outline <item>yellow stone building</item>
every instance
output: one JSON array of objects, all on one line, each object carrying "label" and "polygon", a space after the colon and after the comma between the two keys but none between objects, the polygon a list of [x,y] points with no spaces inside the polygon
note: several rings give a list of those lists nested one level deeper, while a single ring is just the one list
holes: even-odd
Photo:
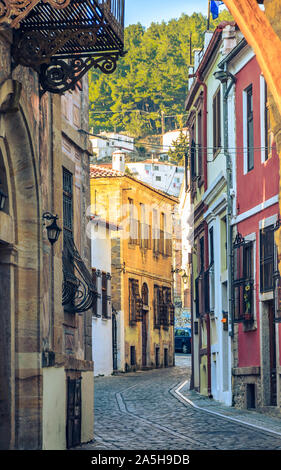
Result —
[{"label": "yellow stone building", "polygon": [[173,210],[178,201],[175,197],[165,194],[121,171],[96,165],[91,165],[91,215],[113,221],[121,228],[118,232],[114,232],[112,242],[112,265],[111,298],[113,311],[117,313],[117,370],[122,371],[159,367],[174,366],[174,322],[172,257],[172,230]]}]

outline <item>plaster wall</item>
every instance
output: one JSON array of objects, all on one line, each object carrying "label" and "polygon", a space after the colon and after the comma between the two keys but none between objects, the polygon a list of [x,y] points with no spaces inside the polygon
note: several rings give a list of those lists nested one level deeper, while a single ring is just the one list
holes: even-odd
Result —
[{"label": "plaster wall", "polygon": [[42,446],[43,450],[64,450],[66,447],[66,394],[66,387],[65,372],[64,368],[49,367],[51,368],[43,368],[43,411],[42,409],[43,417],[43,444]]}]

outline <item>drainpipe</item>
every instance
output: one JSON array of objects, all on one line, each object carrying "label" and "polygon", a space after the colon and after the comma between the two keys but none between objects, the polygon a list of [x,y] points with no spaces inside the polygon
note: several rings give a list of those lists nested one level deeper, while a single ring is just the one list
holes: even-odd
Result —
[{"label": "drainpipe", "polygon": [[[214,73],[215,77],[220,80],[223,86],[223,109],[224,131],[224,153],[226,157],[226,168],[227,190],[227,255],[228,277],[228,316],[230,328],[229,329],[229,336],[233,337],[234,331],[234,322],[232,308],[232,268],[233,260],[232,237],[232,227],[231,223],[232,215],[232,199],[231,195],[232,185],[232,165],[231,156],[228,150],[228,96],[233,86],[236,81],[236,77],[231,74],[227,69],[227,63],[224,63],[223,69]],[[227,87],[227,83],[230,77],[231,82]]]}]

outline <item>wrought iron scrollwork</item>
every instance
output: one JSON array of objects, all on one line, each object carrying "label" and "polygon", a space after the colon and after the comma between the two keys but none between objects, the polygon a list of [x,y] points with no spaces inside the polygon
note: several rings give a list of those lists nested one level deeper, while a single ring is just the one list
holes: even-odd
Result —
[{"label": "wrought iron scrollwork", "polygon": [[98,56],[83,57],[71,59],[67,61],[55,58],[51,60],[50,64],[43,64],[41,67],[39,77],[40,83],[44,91],[48,91],[54,93],[61,94],[70,89],[74,89],[75,85],[90,68],[99,68],[103,73],[108,74],[113,73],[117,66],[117,61],[121,55],[125,54],[122,52],[118,52],[114,53],[104,53]]},{"label": "wrought iron scrollwork", "polygon": [[124,55],[124,0],[0,0],[0,23],[9,18],[8,24],[15,28],[20,27],[14,31],[14,37],[12,51],[15,66],[19,64],[32,68],[39,73],[39,78],[43,93],[47,91],[60,94],[75,87],[76,82],[92,67],[100,69],[105,74],[113,73],[117,66],[117,60]]},{"label": "wrought iron scrollwork", "polygon": [[[9,25],[14,28],[18,28],[20,23],[41,0],[0,0],[0,24]],[[53,8],[57,9],[61,9],[66,8],[69,4],[71,0],[43,0],[44,3],[49,3]]]},{"label": "wrought iron scrollwork", "polygon": [[71,237],[66,237],[64,242],[63,259],[63,286],[62,303],[66,311],[73,313],[81,313],[93,307],[98,294],[90,273],[84,263]]}]

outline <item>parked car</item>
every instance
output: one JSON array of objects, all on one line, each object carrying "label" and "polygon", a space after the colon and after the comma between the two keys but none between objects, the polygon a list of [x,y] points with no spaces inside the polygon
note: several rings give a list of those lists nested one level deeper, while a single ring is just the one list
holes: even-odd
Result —
[{"label": "parked car", "polygon": [[191,352],[191,329],[189,328],[176,328],[175,331],[175,351],[178,352],[186,353],[190,354]]}]

